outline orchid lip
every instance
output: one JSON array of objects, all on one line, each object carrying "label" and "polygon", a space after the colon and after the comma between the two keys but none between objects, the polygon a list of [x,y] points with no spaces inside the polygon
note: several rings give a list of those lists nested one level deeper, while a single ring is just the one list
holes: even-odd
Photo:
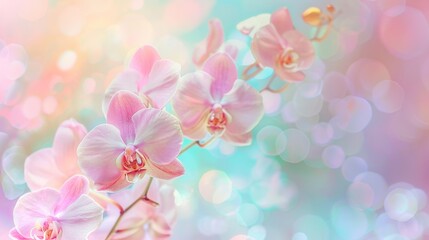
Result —
[{"label": "orchid lip", "polygon": [[54,240],[61,239],[62,231],[62,229],[58,221],[57,222],[55,218],[50,217],[43,222],[43,224],[40,224],[40,222],[37,222],[35,226],[30,230],[30,237],[35,240]]},{"label": "orchid lip", "polygon": [[120,159],[120,166],[119,166],[125,173],[125,177],[127,182],[132,183],[134,183],[143,177],[146,171],[146,164],[149,159],[146,154],[142,153],[133,145],[127,145]]},{"label": "orchid lip", "polygon": [[227,116],[225,112],[220,104],[215,104],[210,112],[207,124],[208,131],[212,134],[221,135],[224,131],[226,127],[228,121],[227,120]]},{"label": "orchid lip", "polygon": [[291,49],[286,49],[280,54],[277,60],[277,64],[281,66],[283,68],[289,71],[293,72],[297,70],[299,58],[301,57],[299,55],[295,50]]}]

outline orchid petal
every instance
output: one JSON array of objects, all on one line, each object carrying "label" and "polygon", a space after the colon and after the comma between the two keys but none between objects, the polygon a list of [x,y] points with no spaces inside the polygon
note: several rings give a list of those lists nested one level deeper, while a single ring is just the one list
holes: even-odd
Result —
[{"label": "orchid petal", "polygon": [[236,28],[244,35],[248,35],[253,38],[255,33],[261,28],[269,24],[270,24],[270,20],[271,14],[265,13],[264,14],[260,14],[256,16],[251,17],[237,24]]},{"label": "orchid petal", "polygon": [[226,127],[228,132],[235,134],[242,134],[246,133],[250,131],[256,126],[263,116],[264,112],[262,97],[259,93],[244,81],[242,80],[237,80],[233,88],[229,93],[224,96],[223,101],[223,106],[226,111],[231,117],[230,122],[228,122]]},{"label": "orchid petal", "polygon": [[270,20],[272,24],[273,24],[277,31],[280,35],[286,32],[294,29],[293,23],[288,9],[284,7],[281,8],[273,13]]},{"label": "orchid petal", "polygon": [[96,229],[101,223],[103,218],[103,210],[96,202],[86,195],[81,195],[80,197],[67,208],[66,208],[64,212],[58,216],[63,231],[62,236],[63,239],[72,240],[78,240],[87,239],[88,235]]},{"label": "orchid petal", "polygon": [[197,66],[201,66],[206,60],[220,48],[224,40],[224,34],[222,25],[221,21],[217,19],[214,19],[209,22],[209,33],[206,39],[200,43],[198,45],[195,50],[193,54],[193,61]]},{"label": "orchid petal", "polygon": [[61,188],[60,191],[60,199],[56,207],[55,212],[57,213],[62,211],[65,209],[74,202],[83,194],[84,194],[88,193],[89,189],[89,184],[88,180],[84,177],[79,175],[76,175],[67,180]]},{"label": "orchid petal", "polygon": [[253,39],[251,49],[254,56],[257,62],[263,66],[270,67],[274,67],[277,59],[278,55],[281,54],[286,44],[281,38],[274,26],[270,24],[258,30]]},{"label": "orchid petal", "polygon": [[189,137],[195,139],[200,139],[204,137],[207,131],[206,127],[208,115],[211,109],[213,102],[210,92],[210,88],[212,77],[206,73],[202,71],[198,72],[187,74],[182,78],[175,96],[172,103],[174,110],[180,120],[184,134]]},{"label": "orchid petal", "polygon": [[50,188],[46,188],[35,192],[30,192],[25,194],[19,198],[16,204],[13,212],[13,216],[16,229],[22,236],[26,237],[30,237],[31,230],[37,222],[43,222],[46,218],[50,216],[54,216],[54,209],[60,198],[60,194],[56,191]]},{"label": "orchid petal", "polygon": [[139,89],[144,85],[147,83],[148,77],[155,62],[161,59],[158,53],[154,47],[147,45],[140,48],[138,49],[132,58],[131,62],[130,63],[130,67],[138,72],[139,72],[140,76],[141,77],[139,82],[138,83],[138,87]]},{"label": "orchid petal", "polygon": [[122,173],[116,164],[116,159],[121,156],[126,146],[121,137],[119,130],[112,125],[108,124],[101,124],[89,132],[78,147],[77,152],[80,166],[84,173],[91,178],[99,189],[103,189],[110,186],[119,180],[123,175]]},{"label": "orchid petal", "polygon": [[252,140],[252,136],[251,132],[246,133],[242,134],[234,134],[227,131],[222,135],[222,139],[226,141],[230,142],[237,146],[246,146],[251,144]]},{"label": "orchid petal", "polygon": [[87,132],[86,128],[78,122],[72,119],[65,121],[61,124],[56,133],[54,138],[52,150],[57,167],[64,173],[69,176],[80,173],[80,170],[78,166],[76,150],[81,141]]},{"label": "orchid petal", "polygon": [[178,155],[180,151],[183,139],[180,124],[177,118],[166,112],[156,109],[144,109],[137,112],[133,117],[132,121],[133,121],[136,133],[136,138],[134,144],[136,146],[149,157],[149,161],[152,161],[157,164],[167,164],[174,160]]},{"label": "orchid petal", "polygon": [[160,165],[153,163],[149,161],[147,164],[147,173],[152,176],[156,178],[168,180],[182,175],[184,174],[184,168],[182,164],[177,160],[179,159],[175,159],[175,160],[166,165]]},{"label": "orchid petal", "polygon": [[205,62],[203,66],[203,70],[213,77],[213,81],[211,84],[210,90],[211,94],[215,100],[220,100],[224,94],[228,92],[232,87],[234,83],[238,76],[236,67],[234,62],[231,57],[227,54],[223,53],[217,53],[211,57]]},{"label": "orchid petal", "polygon": [[42,149],[33,153],[25,159],[24,170],[24,176],[28,186],[32,191],[40,189],[46,187],[50,187],[58,189],[61,187],[64,182],[69,176],[64,174],[61,170],[57,168],[55,159],[53,158],[53,154],[52,149]]},{"label": "orchid petal", "polygon": [[32,238],[28,238],[23,236],[18,232],[16,228],[14,228],[9,231],[9,237],[13,239],[14,240],[32,240]]},{"label": "orchid petal", "polygon": [[118,91],[113,97],[109,105],[109,108],[107,114],[107,123],[114,125],[115,127],[119,129],[121,136],[125,143],[129,143],[134,141],[135,135],[134,127],[132,121],[132,117],[135,113],[141,109],[145,108],[140,98],[136,95],[131,92],[127,91]]},{"label": "orchid petal", "polygon": [[315,51],[311,41],[304,35],[298,31],[292,30],[294,31],[289,31],[282,34],[282,37],[287,40],[287,41],[290,46],[299,56],[298,68],[301,69],[305,69],[309,68],[314,61],[315,57]]},{"label": "orchid petal", "polygon": [[107,89],[105,93],[102,105],[103,112],[106,117],[109,106],[110,102],[114,94],[122,90],[127,90],[137,94],[139,89],[138,88],[138,83],[141,77],[139,73],[133,69],[129,69],[121,73],[115,78]]},{"label": "orchid petal", "polygon": [[141,91],[143,93],[149,97],[156,108],[163,108],[167,104],[174,94],[176,90],[178,80],[180,76],[180,71],[181,67],[180,65],[169,60],[160,60],[155,62],[149,75],[148,80],[146,85],[142,86]]}]

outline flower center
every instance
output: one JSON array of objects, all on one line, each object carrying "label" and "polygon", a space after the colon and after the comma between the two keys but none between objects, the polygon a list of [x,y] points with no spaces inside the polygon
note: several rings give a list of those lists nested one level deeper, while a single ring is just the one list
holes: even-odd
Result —
[{"label": "flower center", "polygon": [[227,118],[225,112],[224,112],[222,107],[220,104],[216,104],[211,111],[209,116],[207,125],[208,131],[212,134],[222,134],[225,129],[225,127],[227,123]]},{"label": "flower center", "polygon": [[145,162],[149,159],[146,155],[142,153],[132,145],[127,145],[127,146],[124,151],[123,157],[121,159],[120,166],[125,173],[128,182],[135,182],[136,177],[138,178],[146,171],[145,164],[146,166]]},{"label": "flower center", "polygon": [[298,53],[293,50],[294,49],[288,49],[290,50],[286,50],[281,54],[280,55],[278,59],[278,64],[279,62],[280,66],[287,70],[291,71],[295,71],[298,66],[298,63],[299,57]]},{"label": "flower center", "polygon": [[58,240],[61,238],[62,230],[60,224],[52,218],[48,218],[42,223],[44,224],[36,223],[36,226],[31,229],[30,234],[32,239],[37,240]]}]

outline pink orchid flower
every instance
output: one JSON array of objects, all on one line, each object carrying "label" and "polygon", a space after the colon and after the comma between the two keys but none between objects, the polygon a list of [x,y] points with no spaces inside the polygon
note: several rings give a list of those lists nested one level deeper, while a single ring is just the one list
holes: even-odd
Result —
[{"label": "pink orchid flower", "polygon": [[[118,226],[111,240],[140,240],[147,239],[154,240],[169,239],[174,224],[176,219],[176,208],[173,188],[154,179],[147,196],[159,203],[159,206],[154,206],[142,201],[137,204],[129,211],[125,214]],[[131,187],[112,194],[109,196],[126,208],[136,199],[142,195],[149,178],[145,177],[143,180],[138,182]],[[90,235],[89,239],[94,240],[105,239],[107,235],[118,216],[111,211],[110,214],[97,231]]]},{"label": "pink orchid flower", "polygon": [[77,175],[66,181],[59,191],[49,188],[44,188],[37,191],[24,194],[17,202],[13,211],[15,228],[10,231],[10,237],[13,239],[22,240],[29,239],[52,240],[56,239],[75,240],[87,239],[87,236],[98,227],[102,220],[103,213],[103,209],[89,197],[86,195],[89,188],[87,178]]},{"label": "pink orchid flower", "polygon": [[196,66],[201,67],[208,58],[212,55],[219,51],[225,52],[231,56],[231,58],[235,59],[238,53],[238,49],[237,46],[230,42],[224,43],[224,33],[221,21],[218,19],[214,19],[209,22],[209,33],[206,39],[199,43],[195,49],[193,55],[193,61]]},{"label": "pink orchid flower", "polygon": [[203,139],[207,133],[219,136],[225,140],[240,145],[246,145],[251,143],[251,135],[250,131],[254,128],[263,116],[263,107],[262,98],[260,94],[243,80],[237,79],[237,70],[234,62],[229,55],[222,53],[217,53],[208,59],[203,66],[201,71],[185,75],[182,79],[172,103],[175,111],[181,121],[184,134],[193,139]]},{"label": "pink orchid flower", "polygon": [[153,108],[146,108],[138,95],[128,91],[119,91],[112,97],[107,114],[107,124],[101,124],[90,131],[82,141],[77,150],[80,165],[84,173],[93,180],[97,189],[113,191],[126,187],[135,180],[147,173],[155,178],[168,179],[184,174],[184,168],[177,159],[183,139],[179,121],[173,116],[164,111]]},{"label": "pink orchid flower", "polygon": [[302,70],[308,69],[314,61],[314,49],[310,40],[308,39],[302,34],[294,29],[292,21],[289,12],[287,8],[281,8],[272,14],[270,20],[270,24],[260,28],[255,34],[252,43],[251,50],[257,62],[263,67],[268,67],[273,68],[276,74],[282,79],[286,81],[296,82],[303,80],[305,76]]},{"label": "pink orchid flower", "polygon": [[47,187],[58,189],[62,186],[67,179],[77,174],[81,174],[81,171],[78,165],[76,149],[87,132],[86,128],[78,122],[72,119],[63,122],[57,130],[54,139],[52,148],[47,148],[38,150],[26,158],[24,168],[24,174],[28,187],[33,191]]},{"label": "pink orchid flower", "polygon": [[167,104],[176,91],[177,82],[180,76],[180,65],[169,60],[161,58],[156,50],[150,46],[144,46],[136,51],[136,52],[132,58],[128,69],[121,73],[111,84],[106,91],[103,103],[103,110],[106,114],[107,112],[109,104],[114,94],[121,90],[127,90],[141,96],[144,101],[145,105],[161,109]]}]

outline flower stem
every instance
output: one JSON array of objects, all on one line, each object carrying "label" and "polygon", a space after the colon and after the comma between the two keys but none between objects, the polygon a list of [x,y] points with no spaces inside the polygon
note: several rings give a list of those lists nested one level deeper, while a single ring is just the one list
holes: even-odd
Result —
[{"label": "flower stem", "polygon": [[[151,205],[155,206],[159,205],[155,202],[149,199],[147,196],[148,193],[154,177],[150,177],[143,194],[126,208],[122,211],[121,211],[119,216],[114,224],[111,229],[106,238],[106,240],[110,240],[113,236],[113,235],[116,231],[116,229],[125,214],[139,202],[143,200],[149,204],[153,204]],[[180,155],[188,150],[195,145],[200,145],[198,146],[204,147],[213,141],[214,137],[210,138],[206,143],[200,143],[200,141],[193,141],[193,142],[182,149],[179,154]]]},{"label": "flower stem", "polygon": [[125,214],[132,208],[141,200],[148,197],[147,196],[147,195],[153,180],[153,177],[150,177],[145,189],[143,195],[137,199],[132,203],[126,209],[121,212],[118,218],[114,224],[106,238],[106,240],[112,239],[111,238],[115,232],[117,227]]}]

